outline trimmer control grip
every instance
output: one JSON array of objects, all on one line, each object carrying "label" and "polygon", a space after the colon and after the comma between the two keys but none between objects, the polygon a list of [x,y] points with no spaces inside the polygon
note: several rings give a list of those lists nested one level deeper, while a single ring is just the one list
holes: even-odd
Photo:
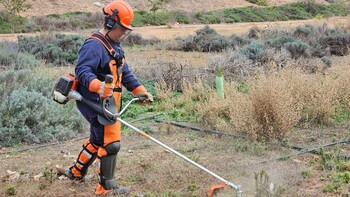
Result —
[{"label": "trimmer control grip", "polygon": [[105,83],[107,84],[111,84],[113,81],[113,76],[109,74],[108,73],[105,77]]}]

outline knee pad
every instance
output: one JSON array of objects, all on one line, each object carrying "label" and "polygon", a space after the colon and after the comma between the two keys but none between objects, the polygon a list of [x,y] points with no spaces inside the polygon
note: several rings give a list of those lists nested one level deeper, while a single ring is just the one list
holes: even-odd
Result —
[{"label": "knee pad", "polygon": [[106,149],[107,155],[115,155],[119,152],[120,148],[120,142],[114,142],[109,144],[108,144],[105,149]]}]

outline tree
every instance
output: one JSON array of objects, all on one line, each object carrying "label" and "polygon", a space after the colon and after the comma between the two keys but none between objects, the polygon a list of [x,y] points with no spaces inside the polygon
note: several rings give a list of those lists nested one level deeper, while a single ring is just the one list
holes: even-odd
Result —
[{"label": "tree", "polygon": [[5,9],[5,13],[8,20],[11,24],[13,34],[15,31],[15,27],[17,27],[23,24],[23,19],[20,15],[21,12],[28,10],[31,6],[32,5],[27,4],[26,0],[0,0],[0,4],[2,4],[3,5]]}]

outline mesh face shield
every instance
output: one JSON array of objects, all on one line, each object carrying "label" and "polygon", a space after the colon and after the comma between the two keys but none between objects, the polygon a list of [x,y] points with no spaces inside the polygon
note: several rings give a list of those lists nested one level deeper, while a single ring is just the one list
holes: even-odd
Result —
[{"label": "mesh face shield", "polygon": [[129,35],[132,30],[126,30],[125,34],[120,37],[119,42],[123,41],[125,38],[126,37]]},{"label": "mesh face shield", "polygon": [[123,25],[118,23],[118,26],[115,28],[120,28],[119,32],[120,31],[124,34],[120,37],[119,42],[120,42],[124,40],[125,38],[126,37],[130,34],[132,30],[123,26]]}]

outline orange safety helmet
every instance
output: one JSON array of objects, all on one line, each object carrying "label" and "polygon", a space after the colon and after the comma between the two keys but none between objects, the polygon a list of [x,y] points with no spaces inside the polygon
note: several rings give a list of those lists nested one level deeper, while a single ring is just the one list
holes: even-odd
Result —
[{"label": "orange safety helmet", "polygon": [[127,29],[132,30],[132,28],[131,24],[133,20],[134,16],[134,13],[132,7],[127,2],[121,0],[115,1],[114,1],[103,8],[104,15],[108,15],[109,19],[107,22],[107,26],[111,29],[114,29],[117,23]]}]

